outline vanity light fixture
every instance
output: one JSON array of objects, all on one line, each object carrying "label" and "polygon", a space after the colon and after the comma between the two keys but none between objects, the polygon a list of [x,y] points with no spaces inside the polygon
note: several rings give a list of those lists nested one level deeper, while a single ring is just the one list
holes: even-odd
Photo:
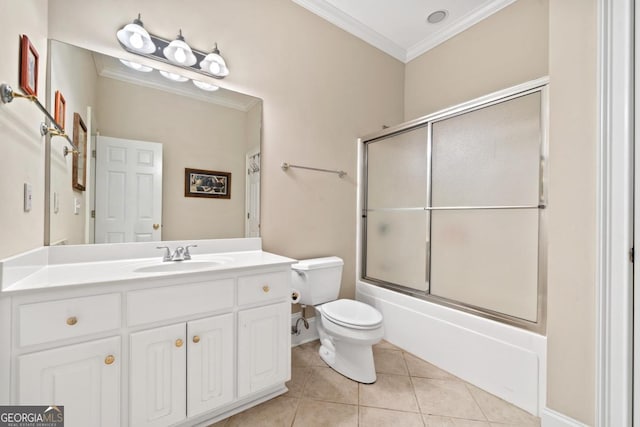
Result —
[{"label": "vanity light fixture", "polygon": [[170,80],[178,82],[185,82],[189,80],[188,78],[176,73],[168,72],[163,70],[159,70],[160,74],[164,77]]},{"label": "vanity light fixture", "polygon": [[191,48],[185,41],[181,29],[176,39],[171,41],[148,33],[142,26],[140,16],[131,24],[127,24],[117,32],[117,37],[122,47],[129,52],[190,70],[205,75],[219,79],[225,78],[229,73],[229,69],[225,59],[221,55],[216,42],[213,52],[207,53]]},{"label": "vanity light fixture", "polygon": [[117,38],[122,44],[135,53],[146,54],[152,53],[157,49],[149,34],[144,28],[140,17],[142,16],[138,13],[138,18],[134,19],[133,23],[128,24],[117,32]]},{"label": "vanity light fixture", "polygon": [[144,72],[151,72],[154,68],[150,67],[134,62],[122,59],[119,59],[122,64],[128,67],[137,71]]},{"label": "vanity light fixture", "polygon": [[214,75],[220,77],[224,77],[228,75],[229,71],[226,65],[226,61],[222,57],[216,43],[214,48],[212,52],[206,55],[206,56],[199,64],[201,69]]},{"label": "vanity light fixture", "polygon": [[181,29],[180,29],[177,37],[168,46],[163,49],[164,56],[171,62],[178,65],[191,66],[195,64],[197,60],[190,47],[184,40]]},{"label": "vanity light fixture", "polygon": [[213,91],[217,91],[220,87],[209,83],[193,80],[193,84],[197,87],[202,90],[213,92]]}]

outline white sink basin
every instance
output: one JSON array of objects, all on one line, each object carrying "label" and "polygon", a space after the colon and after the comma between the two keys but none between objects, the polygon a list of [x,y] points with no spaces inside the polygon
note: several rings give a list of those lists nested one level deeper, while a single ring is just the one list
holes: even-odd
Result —
[{"label": "white sink basin", "polygon": [[220,258],[215,260],[199,260],[177,261],[164,262],[156,264],[142,266],[134,269],[133,271],[137,273],[150,273],[173,272],[184,272],[201,270],[211,268],[224,264],[228,261]]}]

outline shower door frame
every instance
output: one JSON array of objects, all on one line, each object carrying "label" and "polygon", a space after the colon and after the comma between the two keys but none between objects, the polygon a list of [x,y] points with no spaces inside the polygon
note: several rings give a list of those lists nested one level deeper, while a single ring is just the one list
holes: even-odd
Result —
[{"label": "shower door frame", "polygon": [[[360,195],[358,199],[358,226],[360,247],[358,251],[359,267],[359,280],[428,301],[544,335],[546,333],[547,295],[547,216],[545,212],[547,189],[548,133],[548,77],[544,77],[483,96],[437,112],[366,136],[358,139],[358,145],[362,152],[362,168],[360,175],[362,184],[358,188]],[[541,100],[540,121],[541,129],[539,183],[538,225],[538,265],[537,310],[535,322],[481,307],[431,294],[431,250],[431,211],[440,209],[431,207],[432,165],[432,124],[438,121],[454,117],[534,93],[540,92]],[[422,291],[366,276],[367,256],[367,211],[367,191],[368,177],[367,144],[375,142],[423,127],[427,127],[426,172],[426,198],[428,206],[422,209],[429,218],[428,228],[429,241],[427,241],[425,275],[427,290]],[[524,206],[484,206],[479,208],[507,209],[524,208]],[[386,208],[378,210],[391,211],[415,211],[419,208]],[[461,210],[480,207],[456,207]]]}]

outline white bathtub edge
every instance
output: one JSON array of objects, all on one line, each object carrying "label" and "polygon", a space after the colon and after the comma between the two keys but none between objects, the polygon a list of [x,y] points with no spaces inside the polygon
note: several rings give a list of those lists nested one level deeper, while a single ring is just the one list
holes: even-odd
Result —
[{"label": "white bathtub edge", "polygon": [[485,390],[537,416],[541,415],[546,399],[546,337],[521,329],[486,319],[366,283],[357,280],[356,287],[356,299],[368,303],[381,311],[384,317],[385,339],[394,344],[480,388]]},{"label": "white bathtub edge", "polygon": [[587,427],[587,425],[580,422],[572,418],[548,408],[549,407],[545,407],[542,411],[541,418],[541,427]]}]

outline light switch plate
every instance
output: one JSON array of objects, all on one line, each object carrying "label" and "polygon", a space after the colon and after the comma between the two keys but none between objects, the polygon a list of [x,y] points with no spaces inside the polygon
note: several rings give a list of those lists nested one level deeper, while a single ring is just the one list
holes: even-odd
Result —
[{"label": "light switch plate", "polygon": [[75,215],[79,215],[80,213],[81,203],[79,198],[75,197],[74,198],[74,209],[73,211]]},{"label": "light switch plate", "polygon": [[27,212],[31,211],[32,207],[32,190],[33,192],[32,185],[29,183],[24,183],[24,211]]}]

